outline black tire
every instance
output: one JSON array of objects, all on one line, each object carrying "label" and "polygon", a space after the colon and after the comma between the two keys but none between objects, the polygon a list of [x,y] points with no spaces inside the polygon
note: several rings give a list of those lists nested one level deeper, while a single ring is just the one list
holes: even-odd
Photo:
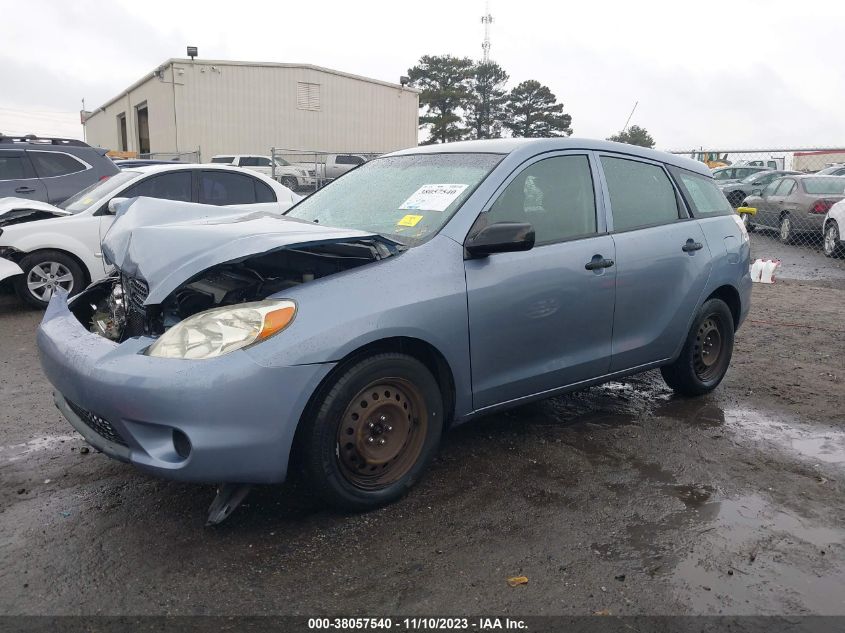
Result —
[{"label": "black tire", "polygon": [[[82,268],[74,258],[60,251],[52,250],[42,250],[29,254],[22,258],[19,264],[23,271],[23,275],[16,276],[14,284],[15,290],[20,298],[34,308],[43,309],[48,305],[52,291],[57,287],[63,287],[71,296],[84,289],[86,278]],[[32,284],[41,283],[45,283],[39,288],[35,288]],[[50,279],[51,271],[57,273]],[[71,280],[65,281],[69,274]]]},{"label": "black tire", "polygon": [[824,235],[823,249],[824,253],[827,257],[842,257],[845,250],[845,245],[843,245],[842,238],[837,222],[834,220],[830,220],[825,228]]},{"label": "black tire", "polygon": [[729,202],[733,208],[737,208],[741,206],[746,196],[744,192],[739,191],[735,191],[730,193],[727,197]]},{"label": "black tire", "polygon": [[[716,388],[723,378],[730,364],[734,341],[734,327],[733,316],[727,305],[719,299],[714,298],[705,302],[699,310],[679,356],[672,364],[662,367],[661,372],[665,381],[676,393],[687,396],[698,396],[709,392]],[[717,348],[714,354],[713,346]]]},{"label": "black tire", "polygon": [[280,179],[280,184],[281,184],[291,190],[295,193],[298,187],[298,182],[296,178],[291,176],[287,176]]},{"label": "black tire", "polygon": [[779,234],[778,236],[781,243],[786,244],[792,244],[795,237],[795,232],[792,220],[788,213],[784,213],[780,218],[779,229]]},{"label": "black tire", "polygon": [[356,512],[370,510],[396,501],[416,483],[434,455],[442,435],[444,415],[441,392],[434,377],[421,362],[410,356],[397,353],[382,353],[355,361],[321,390],[307,412],[297,436],[297,459],[301,464],[300,475],[305,483],[330,506],[339,510]]}]

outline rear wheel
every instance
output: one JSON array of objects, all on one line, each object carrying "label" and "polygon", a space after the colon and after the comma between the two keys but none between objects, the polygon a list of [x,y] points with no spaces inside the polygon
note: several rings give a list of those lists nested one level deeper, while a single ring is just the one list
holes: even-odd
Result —
[{"label": "rear wheel", "polygon": [[722,300],[713,298],[705,302],[697,314],[680,355],[675,362],[660,369],[666,383],[675,391],[683,395],[694,396],[710,392],[721,382],[728,368],[732,354],[734,339],[734,328],[733,317],[729,308]]},{"label": "rear wheel", "polygon": [[295,192],[298,186],[298,183],[296,178],[289,176],[280,178],[280,183],[292,191]]},{"label": "rear wheel", "polygon": [[794,230],[791,218],[790,218],[789,214],[785,214],[781,217],[779,229],[779,239],[784,244],[791,244],[794,239]]},{"label": "rear wheel", "polygon": [[433,456],[442,434],[443,420],[443,404],[438,384],[427,368],[413,357],[396,353],[385,353],[363,359],[346,369],[327,389],[306,419],[298,440],[305,480],[329,505],[342,510],[360,511],[372,509],[397,500],[417,481]]},{"label": "rear wheel", "polygon": [[19,264],[24,274],[15,279],[15,290],[19,297],[32,306],[41,309],[46,307],[54,293],[59,289],[64,289],[70,296],[79,292],[84,288],[85,278],[83,270],[73,258],[63,252],[52,250],[45,250],[35,252],[24,257]]},{"label": "rear wheel", "polygon": [[743,201],[745,198],[745,192],[736,191],[728,194],[728,200],[732,206],[732,207],[737,208],[742,205]]},{"label": "rear wheel", "polygon": [[831,257],[842,257],[845,250],[842,243],[838,225],[835,220],[831,220],[825,228],[823,245],[823,249],[826,256]]}]

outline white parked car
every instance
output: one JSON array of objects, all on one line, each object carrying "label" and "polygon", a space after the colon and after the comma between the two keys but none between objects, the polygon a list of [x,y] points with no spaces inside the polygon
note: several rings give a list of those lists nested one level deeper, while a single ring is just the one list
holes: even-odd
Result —
[{"label": "white parked car", "polygon": [[18,198],[0,198],[0,281],[11,277],[18,295],[33,306],[45,307],[56,288],[61,287],[73,295],[107,274],[100,247],[101,240],[112,223],[113,215],[109,208],[109,201],[140,196],[223,206],[235,206],[281,214],[302,197],[270,178],[232,166],[176,164],[148,166],[124,170],[81,191],[57,206]]},{"label": "white parked car", "polygon": [[823,234],[823,249],[826,256],[831,257],[845,257],[845,199],[834,204],[828,211],[824,219],[822,228]]},{"label": "white parked car", "polygon": [[273,177],[285,186],[295,191],[313,185],[315,173],[313,165],[310,170],[305,165],[293,165],[278,156],[275,160],[275,177],[272,162],[272,158],[268,156],[249,154],[225,154],[212,157],[212,164],[232,165],[260,173],[269,177]]},{"label": "white parked car", "polygon": [[323,181],[329,181],[337,178],[370,160],[375,155],[351,154],[328,154],[315,163],[302,162],[295,165],[311,170],[310,173],[316,174],[319,179]]}]

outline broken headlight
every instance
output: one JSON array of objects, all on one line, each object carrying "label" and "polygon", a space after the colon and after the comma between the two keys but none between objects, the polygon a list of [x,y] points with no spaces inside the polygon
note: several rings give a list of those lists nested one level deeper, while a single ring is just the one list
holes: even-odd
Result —
[{"label": "broken headlight", "polygon": [[296,312],[296,304],[290,300],[266,300],[217,308],[196,314],[180,322],[168,330],[148,348],[146,354],[153,357],[191,359],[207,359],[217,357],[267,339],[285,329],[292,321]]}]

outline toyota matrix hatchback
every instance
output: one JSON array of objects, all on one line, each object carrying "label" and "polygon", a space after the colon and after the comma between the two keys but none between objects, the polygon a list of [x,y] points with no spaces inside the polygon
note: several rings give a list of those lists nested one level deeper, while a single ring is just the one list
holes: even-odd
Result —
[{"label": "toyota matrix hatchback", "polygon": [[[748,234],[703,163],[625,144],[571,139],[491,140],[414,148],[373,159],[292,207],[283,218],[259,213],[208,222],[203,205],[188,205],[141,198],[119,212],[104,241],[103,254],[116,270],[68,302],[63,292],[53,296],[37,335],[41,358],[59,409],[88,442],[108,455],[163,477],[201,482],[274,483],[296,475],[334,507],[360,511],[394,501],[422,476],[445,429],[491,412],[658,367],[675,391],[691,397],[714,390],[729,368],[735,332],[749,311],[750,287]],[[243,495],[231,493],[220,505],[225,516]]]}]

